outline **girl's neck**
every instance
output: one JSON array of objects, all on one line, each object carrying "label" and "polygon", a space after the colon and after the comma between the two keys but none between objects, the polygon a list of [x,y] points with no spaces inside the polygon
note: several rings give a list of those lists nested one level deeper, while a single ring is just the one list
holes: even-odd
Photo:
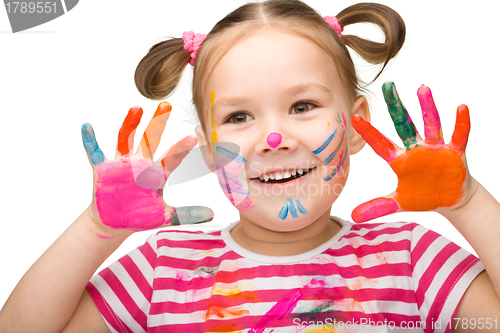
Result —
[{"label": "girl's neck", "polygon": [[231,230],[231,235],[235,242],[244,248],[254,253],[273,256],[288,256],[297,255],[312,250],[330,239],[340,231],[341,226],[330,218],[330,211],[328,210],[314,222],[302,229],[290,232],[279,232],[265,229],[257,225],[243,219],[241,223]]}]

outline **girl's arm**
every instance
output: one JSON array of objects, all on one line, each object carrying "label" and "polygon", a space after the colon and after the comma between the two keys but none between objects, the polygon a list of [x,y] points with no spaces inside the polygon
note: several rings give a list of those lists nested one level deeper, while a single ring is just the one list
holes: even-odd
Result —
[{"label": "girl's arm", "polygon": [[157,161],[153,163],[153,156],[157,148],[171,110],[170,104],[162,101],[145,131],[137,152],[133,155],[134,135],[142,115],[142,109],[138,107],[131,108],[119,132],[117,151],[114,160],[108,160],[98,146],[92,127],[88,123],[82,126],[83,143],[94,172],[94,186],[92,203],[83,213],[54,243],[27,272],[16,287],[0,312],[0,331],[12,333],[52,333],[64,331],[69,332],[109,332],[95,305],[85,290],[86,285],[95,271],[119,246],[125,239],[136,231],[148,230],[167,226],[210,221],[213,217],[212,211],[205,207],[172,207],[165,204],[162,195],[166,180],[169,175],[197,143],[196,137],[189,136],[181,140],[172,147]]},{"label": "girl's arm", "polygon": [[[474,322],[478,331],[486,330],[487,323],[491,323],[492,329],[497,328],[493,331],[500,331],[500,205],[490,193],[480,184],[476,182],[477,188],[468,203],[459,209],[440,213],[449,220],[472,246],[480,258],[486,269],[472,282],[459,305],[455,318],[455,322],[453,326],[454,332],[466,332],[471,331]],[[483,324],[485,328],[479,329]]]},{"label": "girl's arm", "polygon": [[[70,332],[110,332],[88,293],[82,297],[87,283],[97,269],[120,245],[127,238],[125,236],[103,239],[96,235],[102,231],[94,228],[90,209],[86,209],[76,220],[46,251],[27,272],[17,285],[0,312],[0,331],[5,333],[38,332],[61,332],[73,316],[86,318],[85,325],[76,328]],[[75,313],[76,306],[80,303],[80,313]],[[88,324],[93,324],[91,330]]]}]

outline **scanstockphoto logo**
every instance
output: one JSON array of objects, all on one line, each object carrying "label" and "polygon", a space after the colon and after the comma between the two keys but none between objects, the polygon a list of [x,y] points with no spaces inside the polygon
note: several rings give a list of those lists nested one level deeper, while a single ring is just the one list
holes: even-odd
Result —
[{"label": "scanstockphoto logo", "polygon": [[13,33],[23,31],[38,26],[55,19],[65,14],[74,8],[80,0],[64,0],[42,1],[18,1],[4,0],[5,7]]}]

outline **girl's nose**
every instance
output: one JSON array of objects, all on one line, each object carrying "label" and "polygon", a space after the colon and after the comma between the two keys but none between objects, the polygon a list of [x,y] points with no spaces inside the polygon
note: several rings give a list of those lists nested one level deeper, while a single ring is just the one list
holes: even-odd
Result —
[{"label": "girl's nose", "polygon": [[282,138],[281,134],[273,132],[274,133],[270,133],[267,138],[267,143],[268,143],[270,147],[275,148],[281,143],[282,139]]},{"label": "girl's nose", "polygon": [[298,144],[297,139],[294,135],[286,134],[280,131],[281,132],[268,132],[267,136],[264,134],[259,141],[261,141],[256,145],[256,149],[259,154],[264,153],[283,151],[294,151],[298,148]]}]

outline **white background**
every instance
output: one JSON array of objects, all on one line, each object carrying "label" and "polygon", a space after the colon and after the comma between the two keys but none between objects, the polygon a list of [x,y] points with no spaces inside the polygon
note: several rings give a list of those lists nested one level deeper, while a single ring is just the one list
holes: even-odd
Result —
[{"label": "white background", "polygon": [[[0,307],[4,303],[18,281],[36,260],[90,203],[92,190],[92,173],[81,141],[80,126],[87,121],[93,125],[99,145],[108,157],[114,156],[117,133],[129,108],[139,104],[144,110],[144,120],[138,129],[136,143],[159,102],[145,99],[136,89],[133,78],[136,66],[151,46],[168,36],[180,37],[185,30],[207,33],[217,21],[246,1],[171,1],[167,0],[129,1],[108,0],[98,1],[86,0],[62,17],[24,32],[12,34],[6,12],[0,8],[0,140],[1,144],[0,257]],[[421,83],[431,87],[442,121],[445,140],[449,142],[454,126],[456,107],[464,102],[471,110],[472,128],[467,153],[470,171],[496,198],[500,198],[500,187],[497,162],[499,124],[498,83],[500,72],[498,65],[498,6],[496,1],[394,1],[382,1],[399,12],[407,26],[406,44],[394,62],[371,87],[373,94],[368,96],[371,103],[373,124],[394,141],[401,143],[392,125],[381,92],[381,84],[388,80],[395,81],[401,97],[421,133],[423,126],[416,92]],[[352,159],[350,179],[343,194],[333,207],[331,214],[349,219],[352,209],[360,203],[393,191],[398,181],[387,164],[367,147]],[[220,228],[238,219],[238,214],[223,195],[215,176],[211,175],[167,189],[165,201],[173,206],[206,205],[215,211],[215,221],[197,227],[204,230]],[[157,156],[178,140],[193,131],[195,121],[189,83],[192,68],[188,68],[183,83],[169,100],[173,105],[173,112]],[[436,213],[401,213],[374,221],[415,221],[446,236],[469,250],[474,251],[449,222]],[[355,2],[342,0],[330,1],[305,1],[324,15],[334,15]],[[103,268],[142,243],[152,231],[134,234],[103,264]],[[380,38],[381,33],[371,26],[346,28],[345,33],[358,33],[370,38]],[[364,78],[370,81],[375,70],[355,59]]]}]

